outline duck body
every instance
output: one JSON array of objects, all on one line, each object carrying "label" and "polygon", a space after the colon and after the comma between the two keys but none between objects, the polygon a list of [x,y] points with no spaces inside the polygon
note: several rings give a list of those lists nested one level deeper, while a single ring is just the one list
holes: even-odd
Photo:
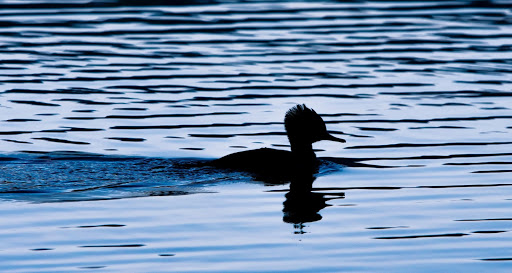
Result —
[{"label": "duck body", "polygon": [[295,177],[315,174],[319,164],[313,152],[308,158],[303,158],[289,151],[269,148],[259,148],[261,149],[248,150],[227,155],[219,159],[213,161],[214,167],[227,168],[255,173],[264,178],[270,178],[270,180],[282,181],[283,180],[293,180]]}]

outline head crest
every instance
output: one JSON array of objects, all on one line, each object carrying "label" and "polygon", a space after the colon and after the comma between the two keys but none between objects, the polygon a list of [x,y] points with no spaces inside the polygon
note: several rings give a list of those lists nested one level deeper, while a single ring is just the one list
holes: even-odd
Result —
[{"label": "head crest", "polygon": [[288,110],[285,116],[285,128],[289,138],[291,142],[292,139],[302,139],[306,142],[312,143],[319,140],[318,136],[326,133],[326,129],[324,121],[322,119],[314,110],[307,107],[303,103],[295,106]]},{"label": "head crest", "polygon": [[309,108],[304,104],[298,104],[288,110],[285,116],[285,125],[288,123],[298,119],[314,119],[314,117],[318,117],[321,121],[321,118],[314,110]]},{"label": "head crest", "polygon": [[285,116],[285,127],[287,135],[293,150],[294,145],[311,144],[317,141],[326,140],[334,141],[344,143],[344,139],[337,138],[329,134],[327,131],[325,123],[321,117],[314,110],[307,107],[303,104],[299,104],[288,110]]}]

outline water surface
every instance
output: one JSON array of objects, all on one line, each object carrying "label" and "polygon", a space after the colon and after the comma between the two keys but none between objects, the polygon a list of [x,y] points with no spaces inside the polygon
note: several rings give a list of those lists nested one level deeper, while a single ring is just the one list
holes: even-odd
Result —
[{"label": "water surface", "polygon": [[[511,235],[512,226],[510,176],[512,160],[512,91],[512,5],[508,1],[345,2],[249,1],[190,2],[179,6],[160,1],[148,6],[136,1],[80,2],[8,1],[0,4],[0,204],[1,271],[13,272],[131,271],[144,272],[250,271],[357,272],[509,272],[512,265]],[[317,176],[312,193],[301,196],[290,194],[288,184],[270,185],[247,173],[216,169],[203,163],[233,152],[264,147],[289,149],[282,122],[285,112],[296,103],[306,103],[323,117],[331,134],[348,140],[346,144],[322,142],[315,144],[318,156],[328,163]]]}]

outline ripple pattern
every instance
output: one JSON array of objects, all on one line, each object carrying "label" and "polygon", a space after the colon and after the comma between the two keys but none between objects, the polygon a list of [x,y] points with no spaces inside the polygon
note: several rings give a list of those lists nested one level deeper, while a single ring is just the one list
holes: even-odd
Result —
[{"label": "ripple pattern", "polygon": [[[6,262],[0,270],[12,272],[107,270],[166,271],[171,263],[176,272],[198,271],[241,272],[249,266],[270,272],[431,272],[456,271],[479,272],[509,272],[511,257],[510,173],[512,169],[512,4],[508,1],[423,1],[419,2],[367,1],[189,1],[184,4],[165,1],[8,1],[0,4],[0,213],[14,220],[0,223],[0,236],[6,239],[0,250]],[[243,149],[267,147],[289,148],[282,123],[285,111],[297,103],[306,103],[323,117],[331,134],[347,139],[347,144],[315,143],[318,157],[346,166],[320,173],[308,200],[308,208],[282,185],[261,189],[248,174],[223,172],[197,164]]]},{"label": "ripple pattern", "polygon": [[[159,3],[144,5],[131,1],[119,2],[22,3],[1,3],[0,20],[2,26],[0,50],[0,95],[1,135],[6,136],[0,144],[2,152],[71,150],[113,154],[122,154],[218,157],[241,146],[250,148],[287,143],[285,138],[260,134],[269,131],[282,131],[282,115],[291,104],[306,102],[323,114],[332,129],[345,132],[349,138],[349,149],[361,147],[378,156],[385,153],[380,147],[398,147],[404,138],[408,144],[465,142],[483,150],[506,141],[510,128],[510,73],[512,69],[510,4],[499,2],[427,2],[419,4],[407,3],[302,3],[285,1],[273,3],[209,3],[203,5],[166,6]],[[397,149],[398,153],[430,154],[419,149]],[[219,133],[233,136],[222,144],[217,141]],[[445,154],[455,152],[448,148],[439,152]]]}]

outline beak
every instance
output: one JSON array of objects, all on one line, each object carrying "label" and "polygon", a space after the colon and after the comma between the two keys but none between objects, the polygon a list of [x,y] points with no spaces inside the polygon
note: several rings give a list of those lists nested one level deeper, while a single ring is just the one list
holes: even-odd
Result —
[{"label": "beak", "polygon": [[332,136],[332,135],[327,133],[325,137],[324,136],[323,140],[336,141],[334,142],[346,143],[346,140]]}]

